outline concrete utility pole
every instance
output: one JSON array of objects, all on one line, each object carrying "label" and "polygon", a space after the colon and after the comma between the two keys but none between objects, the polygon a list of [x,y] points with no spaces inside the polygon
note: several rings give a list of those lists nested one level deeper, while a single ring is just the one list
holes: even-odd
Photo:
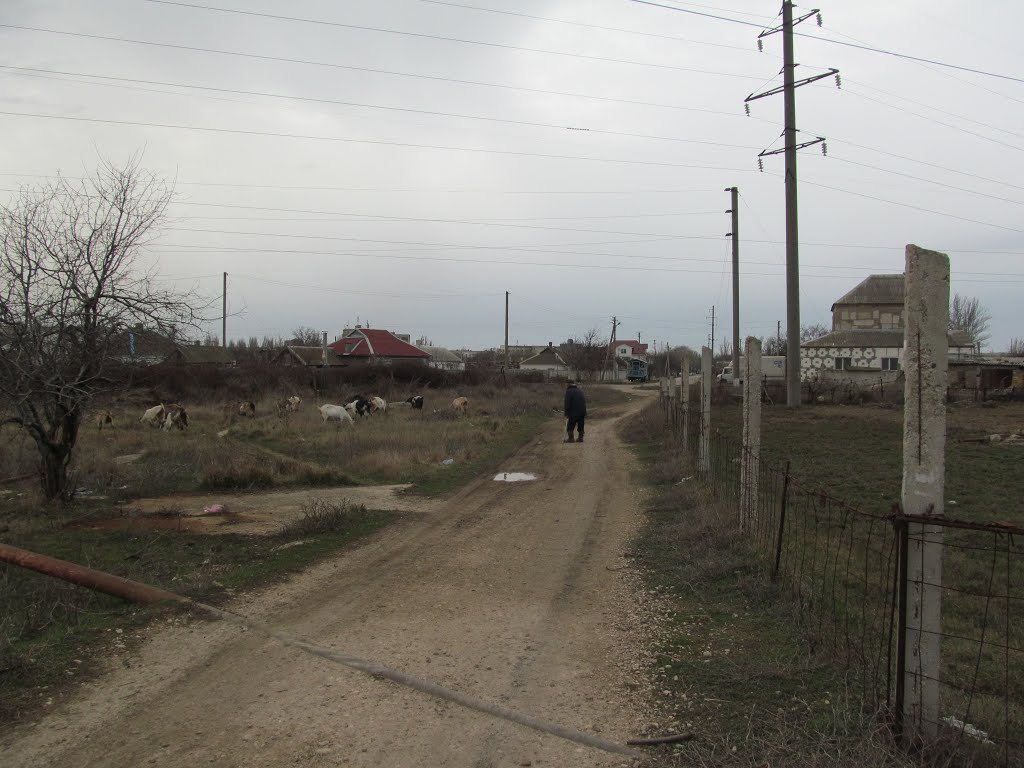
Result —
[{"label": "concrete utility pole", "polygon": [[795,73],[793,34],[793,4],[788,0],[783,1],[783,23],[785,142],[785,191],[787,322],[786,380],[787,404],[791,407],[800,407],[800,346],[799,267],[797,174],[796,130]]},{"label": "concrete utility pole", "polygon": [[606,351],[605,370],[605,375],[607,379],[609,362],[612,362],[613,370],[615,373],[613,380],[617,380],[617,366],[614,365],[613,356],[614,345],[616,340],[617,317],[613,316],[612,321],[611,338]]},{"label": "concrete utility pole", "polygon": [[731,192],[731,208],[728,212],[732,214],[732,231],[728,234],[732,239],[732,287],[733,291],[732,308],[733,331],[732,338],[732,369],[734,373],[734,384],[738,384],[739,359],[740,355],[739,346],[740,333],[739,324],[739,298],[740,294],[739,277],[739,225],[738,202],[738,187],[732,187],[726,190]]},{"label": "concrete utility pole", "polygon": [[228,273],[224,271],[223,276],[222,305],[222,347],[227,347],[226,330],[227,281]]},{"label": "concrete utility pole", "polygon": [[504,367],[507,371],[509,367],[509,292],[505,291],[505,323],[504,346]]},{"label": "concrete utility pole", "polygon": [[781,92],[784,94],[784,128],[785,146],[783,150],[762,151],[759,155],[759,166],[763,157],[785,152],[786,248],[787,324],[786,375],[787,404],[791,407],[800,407],[800,346],[799,270],[797,175],[797,150],[819,143],[825,153],[825,140],[823,136],[797,144],[795,89],[826,77],[835,76],[839,86],[839,70],[832,68],[828,72],[796,81],[793,35],[794,26],[813,16],[821,23],[820,11],[814,9],[794,21],[792,0],[783,0],[782,7],[783,22],[781,26],[762,32],[758,37],[759,48],[763,38],[781,31],[783,35],[783,65],[784,85],[759,94],[747,96],[747,110],[751,101]]},{"label": "concrete utility pole", "polygon": [[709,345],[711,349],[713,358],[714,352],[715,330],[715,307],[716,306],[712,305],[711,310],[711,331],[709,339]]},{"label": "concrete utility pole", "polygon": [[[905,390],[902,498],[903,511],[909,515],[943,516],[946,430],[946,398],[948,355],[949,258],[944,254],[908,245],[906,249],[905,334]],[[940,689],[943,529],[937,525],[909,522],[906,537],[906,596],[904,609],[904,647],[907,653],[904,677],[904,737],[909,744],[938,737],[941,715],[939,697]]]}]

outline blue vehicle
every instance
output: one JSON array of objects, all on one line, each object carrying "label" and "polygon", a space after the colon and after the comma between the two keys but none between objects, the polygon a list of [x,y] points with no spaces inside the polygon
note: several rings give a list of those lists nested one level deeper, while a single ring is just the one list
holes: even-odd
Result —
[{"label": "blue vehicle", "polygon": [[636,358],[631,358],[629,364],[627,378],[628,382],[644,382],[648,380],[648,363],[642,359]]}]

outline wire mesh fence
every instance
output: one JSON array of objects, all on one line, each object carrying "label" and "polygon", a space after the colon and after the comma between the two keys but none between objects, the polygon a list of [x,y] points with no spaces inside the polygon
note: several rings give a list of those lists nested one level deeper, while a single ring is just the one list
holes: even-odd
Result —
[{"label": "wire mesh fence", "polygon": [[[868,712],[900,731],[907,700],[932,684],[938,689],[938,716],[931,724],[937,743],[947,750],[980,750],[980,765],[1024,765],[1024,528],[1000,523],[975,523],[934,516],[925,518],[903,515],[897,503],[888,514],[868,512],[792,476],[788,465],[780,466],[761,457],[745,456],[741,441],[712,428],[704,435],[699,403],[691,401],[686,415],[679,400],[662,398],[666,422],[696,473],[718,499],[737,506],[737,526],[743,526],[766,576],[791,595],[807,651],[829,657],[844,671],[851,696]],[[928,536],[941,542],[941,576],[932,583],[925,577],[915,578],[906,566],[908,549]],[[929,586],[941,592],[941,622],[935,630],[915,626],[907,608],[908,595]],[[912,661],[929,633],[939,637],[940,671],[932,680],[916,679]],[[741,465],[757,476],[756,497],[744,500],[749,516],[741,520]],[[699,451],[706,438],[707,456],[703,462]]]}]

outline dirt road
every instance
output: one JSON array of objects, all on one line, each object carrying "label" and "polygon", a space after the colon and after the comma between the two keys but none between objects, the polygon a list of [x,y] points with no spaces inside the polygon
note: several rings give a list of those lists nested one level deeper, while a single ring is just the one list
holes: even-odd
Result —
[{"label": "dirt road", "polygon": [[[637,613],[636,578],[623,555],[640,520],[638,492],[631,479],[632,459],[617,437],[614,418],[589,420],[586,444],[562,444],[561,422],[553,420],[535,440],[502,466],[503,470],[537,473],[537,481],[508,483],[482,478],[431,511],[383,532],[367,545],[326,562],[279,586],[237,601],[230,607],[311,641],[387,665],[451,688],[619,742],[636,733],[644,722],[640,626],[629,618]],[[0,749],[5,765],[16,766],[427,766],[615,766],[629,761],[498,720],[328,662],[224,624],[177,618],[155,627],[138,650],[115,657],[112,670],[58,711],[4,736]],[[620,419],[639,408],[639,398],[616,412]]]}]

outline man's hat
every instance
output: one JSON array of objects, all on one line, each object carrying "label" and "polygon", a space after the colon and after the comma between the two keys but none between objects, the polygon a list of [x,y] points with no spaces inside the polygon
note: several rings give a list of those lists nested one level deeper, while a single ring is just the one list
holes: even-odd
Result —
[{"label": "man's hat", "polygon": [[570,379],[567,379],[566,381],[566,385],[568,386],[572,386],[575,384],[574,380]]}]

